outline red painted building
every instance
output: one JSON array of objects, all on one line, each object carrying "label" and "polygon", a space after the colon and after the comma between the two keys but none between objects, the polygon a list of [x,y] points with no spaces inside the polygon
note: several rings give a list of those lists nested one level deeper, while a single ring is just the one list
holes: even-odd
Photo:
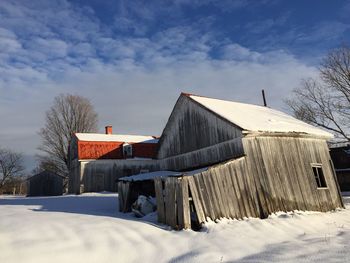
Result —
[{"label": "red painted building", "polygon": [[155,158],[157,150],[158,140],[156,137],[152,136],[124,135],[116,135],[112,134],[112,126],[106,126],[106,134],[80,133],[74,134],[77,145],[78,160],[87,159],[114,159],[139,158]]},{"label": "red painted building", "polygon": [[72,193],[78,193],[86,191],[100,191],[105,190],[112,191],[116,190],[115,182],[118,178],[126,175],[138,173],[144,171],[151,171],[156,166],[156,162],[155,158],[157,153],[158,139],[154,136],[126,135],[118,135],[112,133],[112,126],[106,126],[106,130],[105,134],[87,133],[78,133],[74,134],[69,150],[70,152],[70,187],[69,191]]}]

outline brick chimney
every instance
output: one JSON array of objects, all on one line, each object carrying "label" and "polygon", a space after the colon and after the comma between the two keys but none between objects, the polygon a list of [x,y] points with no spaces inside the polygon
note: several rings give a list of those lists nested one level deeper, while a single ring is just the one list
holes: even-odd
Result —
[{"label": "brick chimney", "polygon": [[112,134],[112,126],[105,126],[105,134]]}]

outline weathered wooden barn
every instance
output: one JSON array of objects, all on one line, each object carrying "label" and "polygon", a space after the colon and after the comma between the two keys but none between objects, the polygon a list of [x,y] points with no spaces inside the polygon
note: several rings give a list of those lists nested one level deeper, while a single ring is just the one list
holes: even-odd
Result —
[{"label": "weathered wooden barn", "polygon": [[333,145],[330,149],[330,154],[332,158],[338,181],[341,191],[350,191],[350,143],[345,143],[341,144]]},{"label": "weathered wooden barn", "polygon": [[53,196],[62,195],[63,193],[63,177],[55,173],[48,171],[43,171],[27,179],[27,196]]},{"label": "weathered wooden barn", "polygon": [[124,135],[120,135],[112,134],[112,126],[106,126],[106,134],[84,133],[75,133],[69,147],[69,168],[70,166],[68,189],[69,193],[73,193],[78,194],[84,192],[113,191],[117,191],[117,185],[116,180],[121,177],[141,172],[147,172],[155,170],[159,170],[158,162],[155,158],[156,154],[158,139],[152,136]]},{"label": "weathered wooden barn", "polygon": [[[257,217],[264,218],[270,214],[279,211],[305,210],[322,211],[329,211],[339,207],[344,207],[326,141],[331,138],[331,134],[296,119],[282,112],[270,108],[192,95],[183,93],[178,99],[160,138],[157,156],[160,170],[176,171],[179,175],[147,177],[153,179],[157,201],[158,220],[175,228],[191,227],[191,223],[200,224],[209,218],[213,220],[223,217],[232,218]],[[132,180],[125,179],[119,182],[119,194],[121,198],[120,210],[128,211],[133,187],[137,177]],[[137,181],[148,176],[143,173]]]}]

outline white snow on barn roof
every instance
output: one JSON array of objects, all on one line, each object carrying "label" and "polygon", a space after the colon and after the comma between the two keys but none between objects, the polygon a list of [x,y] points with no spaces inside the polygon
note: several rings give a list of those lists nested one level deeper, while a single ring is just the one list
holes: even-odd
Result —
[{"label": "white snow on barn roof", "polygon": [[192,95],[187,95],[192,99],[208,109],[212,111],[243,129],[243,130],[255,132],[288,132],[303,133],[332,138],[332,134],[315,127],[299,120],[283,112],[266,107],[249,104],[240,103]]},{"label": "white snow on barn roof", "polygon": [[139,143],[158,143],[158,140],[151,136],[130,135],[105,134],[89,133],[75,133],[76,137],[81,141],[88,141],[109,142],[120,142]]}]

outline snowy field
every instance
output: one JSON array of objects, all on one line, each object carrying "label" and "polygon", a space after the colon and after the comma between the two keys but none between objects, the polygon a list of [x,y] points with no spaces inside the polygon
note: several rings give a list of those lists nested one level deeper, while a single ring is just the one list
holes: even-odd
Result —
[{"label": "snowy field", "polygon": [[308,262],[350,262],[350,197],[345,197],[347,209],[326,213],[306,212],[281,213],[264,220],[255,219],[237,220],[222,220],[218,223],[207,223],[201,232],[187,231],[170,231],[165,227],[155,223],[155,215],[142,220],[134,218],[131,214],[124,214],[117,212],[117,194],[101,193],[103,194],[86,194],[78,196],[45,197],[33,198],[1,196],[0,201],[0,262],[9,263],[33,262],[37,263],[76,262],[150,262],[154,263],[165,262]]}]

